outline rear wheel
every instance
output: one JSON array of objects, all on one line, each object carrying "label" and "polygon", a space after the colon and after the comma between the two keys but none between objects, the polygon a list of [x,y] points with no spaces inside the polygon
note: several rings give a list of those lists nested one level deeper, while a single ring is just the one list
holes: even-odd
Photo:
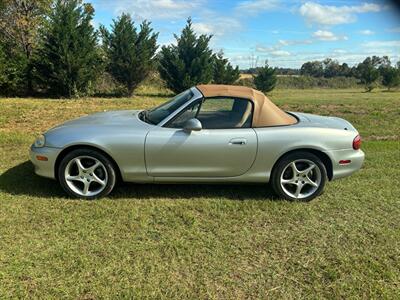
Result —
[{"label": "rear wheel", "polygon": [[308,152],[300,151],[288,154],[279,160],[273,170],[271,177],[271,183],[274,190],[280,197],[288,200],[309,201],[320,195],[323,191],[327,178],[327,172],[325,167],[321,160],[315,155]]},{"label": "rear wheel", "polygon": [[116,173],[112,162],[105,156],[101,153],[97,151],[89,149],[78,149],[70,152],[61,161],[58,171],[58,176],[60,183],[63,188],[70,196],[78,198],[90,199],[99,198],[108,195],[114,187],[116,180]]}]

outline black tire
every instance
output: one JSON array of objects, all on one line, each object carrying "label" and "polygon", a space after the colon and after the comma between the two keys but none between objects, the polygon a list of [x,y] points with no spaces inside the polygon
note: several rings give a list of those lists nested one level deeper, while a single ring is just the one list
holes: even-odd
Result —
[{"label": "black tire", "polygon": [[[303,151],[297,151],[288,154],[282,157],[275,165],[272,172],[270,182],[273,189],[277,195],[281,198],[291,201],[302,201],[306,202],[311,200],[319,196],[323,192],[325,185],[327,181],[327,173],[326,168],[320,158],[313,154],[309,152]],[[287,169],[288,165],[295,161],[299,160],[305,160],[313,162],[318,169],[318,170],[313,171],[317,173],[319,169],[320,175],[319,186],[311,194],[306,197],[298,198],[293,197],[284,190],[281,185],[281,177],[283,172]]]},{"label": "black tire", "polygon": [[[77,149],[70,152],[64,156],[59,165],[58,172],[58,179],[62,187],[66,192],[70,196],[75,198],[88,199],[95,199],[103,197],[108,195],[113,189],[116,183],[116,178],[117,178],[114,164],[110,159],[100,152],[95,150],[82,148],[84,149]],[[70,162],[79,157],[88,157],[88,159],[92,158],[101,162],[103,165],[101,170],[106,178],[105,182],[104,187],[100,187],[101,191],[98,194],[85,196],[80,194],[76,192],[69,186],[65,177],[65,172],[66,168]]]}]

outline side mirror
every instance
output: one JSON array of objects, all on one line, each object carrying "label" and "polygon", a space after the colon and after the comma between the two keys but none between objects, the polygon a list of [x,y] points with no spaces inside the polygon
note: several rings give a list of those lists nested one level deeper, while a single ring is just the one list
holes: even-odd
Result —
[{"label": "side mirror", "polygon": [[184,131],[188,132],[195,131],[200,131],[202,129],[202,125],[200,121],[198,119],[194,118],[192,118],[185,122],[184,127],[183,126]]}]

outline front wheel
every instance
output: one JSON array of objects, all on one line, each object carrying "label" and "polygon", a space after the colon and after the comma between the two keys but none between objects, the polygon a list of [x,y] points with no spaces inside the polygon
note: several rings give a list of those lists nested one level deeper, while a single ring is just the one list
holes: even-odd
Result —
[{"label": "front wheel", "polygon": [[108,195],[114,187],[116,180],[116,175],[113,164],[108,158],[101,153],[97,151],[89,149],[78,149],[70,152],[62,159],[58,171],[58,176],[60,183],[63,188],[70,196],[78,198],[90,199],[99,198]]},{"label": "front wheel", "polygon": [[327,180],[327,174],[325,166],[317,156],[308,152],[299,151],[299,152],[290,153],[279,160],[271,175],[271,183],[274,190],[280,197],[289,200],[310,201],[321,194]]}]

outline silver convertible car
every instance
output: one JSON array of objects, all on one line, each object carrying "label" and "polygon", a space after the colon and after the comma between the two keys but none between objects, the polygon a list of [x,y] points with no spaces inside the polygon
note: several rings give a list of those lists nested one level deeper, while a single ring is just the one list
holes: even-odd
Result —
[{"label": "silver convertible car", "polygon": [[294,112],[285,112],[272,103],[263,93],[247,87],[220,85],[199,85],[183,92],[164,104],[149,110],[134,110],[103,112],[79,118],[55,127],[38,137],[31,147],[30,157],[35,167],[36,174],[58,180],[63,188],[70,196],[91,199],[105,196],[113,190],[117,180],[140,183],[270,183],[277,195],[283,199],[308,201],[321,194],[327,181],[349,176],[362,166],[365,154],[360,150],[361,140],[356,129],[344,119]]}]

